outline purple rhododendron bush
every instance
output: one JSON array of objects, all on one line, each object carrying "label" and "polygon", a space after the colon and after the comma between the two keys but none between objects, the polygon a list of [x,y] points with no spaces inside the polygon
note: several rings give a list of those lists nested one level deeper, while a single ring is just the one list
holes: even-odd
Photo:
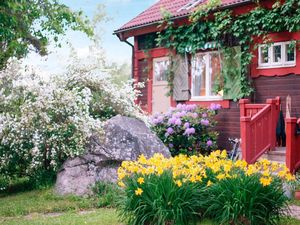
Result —
[{"label": "purple rhododendron bush", "polygon": [[151,119],[152,129],[158,136],[169,148],[173,157],[179,154],[193,155],[197,153],[208,154],[213,150],[217,149],[216,140],[219,134],[211,129],[217,124],[214,118],[221,106],[217,104],[213,104],[208,108],[204,108],[194,105],[178,104],[176,108],[171,108],[168,112],[163,114],[157,113]]}]

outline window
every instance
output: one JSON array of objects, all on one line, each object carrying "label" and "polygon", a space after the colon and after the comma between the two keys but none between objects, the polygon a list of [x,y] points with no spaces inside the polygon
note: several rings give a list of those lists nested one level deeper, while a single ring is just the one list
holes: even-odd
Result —
[{"label": "window", "polygon": [[153,67],[154,75],[153,80],[154,78],[154,83],[166,83],[167,81],[168,71],[170,63],[169,58],[167,57],[160,57],[162,58],[157,58],[153,59]]},{"label": "window", "polygon": [[259,67],[262,68],[271,68],[282,67],[295,66],[296,64],[296,49],[294,45],[290,42],[280,42],[270,45],[260,45],[259,48]]},{"label": "window", "polygon": [[215,93],[214,90],[216,84],[219,79],[220,81],[221,71],[220,56],[219,52],[208,52],[204,53],[199,53],[194,56],[192,60],[192,100],[217,100],[222,99],[222,91]]},{"label": "window", "polygon": [[203,0],[192,0],[178,10],[176,11],[179,12],[183,10],[189,10],[196,6],[197,5],[203,2]]}]

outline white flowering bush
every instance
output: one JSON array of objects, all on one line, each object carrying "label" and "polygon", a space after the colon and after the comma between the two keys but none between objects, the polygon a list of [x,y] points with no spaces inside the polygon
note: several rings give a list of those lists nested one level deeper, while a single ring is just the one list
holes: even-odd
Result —
[{"label": "white flowering bush", "polygon": [[36,179],[47,174],[48,178],[56,172],[67,157],[74,157],[82,154],[91,135],[103,135],[102,125],[104,120],[118,114],[140,118],[145,118],[139,107],[134,102],[138,94],[130,83],[124,84],[122,88],[115,85],[108,79],[91,73],[73,69],[63,76],[54,76],[46,80],[33,71],[25,72],[15,64],[10,64],[5,71],[0,72],[0,173],[8,178],[27,175]]}]

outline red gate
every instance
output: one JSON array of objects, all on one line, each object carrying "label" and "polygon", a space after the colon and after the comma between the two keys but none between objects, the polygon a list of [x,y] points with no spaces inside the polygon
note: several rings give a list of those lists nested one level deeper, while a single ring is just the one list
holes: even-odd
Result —
[{"label": "red gate", "polygon": [[289,168],[290,172],[295,173],[296,171],[300,166],[300,138],[299,133],[298,135],[296,131],[297,129],[297,124],[300,125],[300,119],[298,119],[294,117],[295,118],[286,118],[286,166]]},{"label": "red gate", "polygon": [[280,98],[276,97],[275,99],[268,99],[265,104],[250,104],[248,99],[242,99],[239,101],[240,105],[240,116],[241,138],[241,143],[243,159],[249,163],[253,163],[263,154],[267,151],[275,149],[276,143],[276,127],[279,115],[280,109]]}]

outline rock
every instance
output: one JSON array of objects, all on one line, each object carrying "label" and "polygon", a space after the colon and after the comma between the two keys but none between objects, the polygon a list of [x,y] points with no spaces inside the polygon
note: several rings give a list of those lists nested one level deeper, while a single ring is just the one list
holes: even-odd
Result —
[{"label": "rock", "polygon": [[71,194],[78,195],[87,195],[93,193],[91,188],[97,181],[112,182],[117,182],[117,168],[121,165],[122,161],[135,160],[142,154],[147,158],[151,157],[156,153],[160,153],[167,157],[171,156],[169,151],[157,136],[153,134],[149,128],[142,121],[132,118],[121,116],[116,116],[107,121],[106,125],[104,126],[105,134],[105,138],[103,140],[96,136],[92,136],[86,152],[83,156],[67,160],[63,165],[57,176],[57,179],[55,187],[56,192],[61,195]]}]

